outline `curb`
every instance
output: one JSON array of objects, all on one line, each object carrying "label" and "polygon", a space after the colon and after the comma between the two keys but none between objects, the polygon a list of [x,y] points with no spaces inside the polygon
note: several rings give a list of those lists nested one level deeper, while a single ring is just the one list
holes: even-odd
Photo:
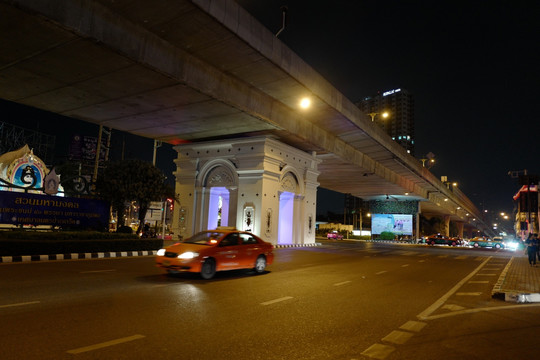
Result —
[{"label": "curb", "polygon": [[503,290],[502,286],[506,278],[508,272],[515,258],[512,257],[501,274],[492,291],[492,298],[503,300],[507,302],[526,303],[533,303],[540,302],[540,293],[533,293],[521,292],[517,290]]},{"label": "curb", "polygon": [[[65,260],[78,260],[101,259],[144,256],[155,256],[158,250],[150,250],[148,251],[135,251],[113,252],[83,253],[57,254],[47,255],[30,255],[8,256],[0,256],[0,264],[5,263],[39,262],[40,261],[44,262],[48,261]],[[305,244],[294,244],[274,245],[274,248],[287,248],[310,247],[321,246],[321,243],[309,243]]]},{"label": "curb", "polygon": [[158,250],[152,250],[148,251],[136,251],[114,252],[83,253],[58,254],[46,255],[33,255],[11,256],[4,256],[0,257],[0,263],[8,263],[31,262],[45,261],[66,260],[76,260],[99,259],[114,258],[125,257],[148,256],[155,255]]},{"label": "curb", "polygon": [[274,248],[288,248],[305,247],[311,247],[320,246],[323,244],[321,243],[308,243],[304,244],[281,244],[274,245]]}]

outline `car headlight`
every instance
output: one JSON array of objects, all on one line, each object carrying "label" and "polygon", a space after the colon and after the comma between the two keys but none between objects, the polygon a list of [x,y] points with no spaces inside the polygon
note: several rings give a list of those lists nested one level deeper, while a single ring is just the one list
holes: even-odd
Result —
[{"label": "car headlight", "polygon": [[191,259],[195,258],[199,256],[199,253],[193,252],[185,252],[177,256],[177,258],[182,259]]},{"label": "car headlight", "polygon": [[157,252],[157,256],[164,256],[166,251],[165,249],[159,249]]}]

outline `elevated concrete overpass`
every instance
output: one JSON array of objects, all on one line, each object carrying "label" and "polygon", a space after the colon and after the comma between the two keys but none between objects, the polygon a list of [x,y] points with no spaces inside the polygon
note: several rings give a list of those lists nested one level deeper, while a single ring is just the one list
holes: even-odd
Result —
[{"label": "elevated concrete overpass", "polygon": [[[457,189],[448,188],[377,126],[349,100],[233,0],[179,0],[171,1],[117,0],[113,2],[104,0],[0,0],[0,17],[2,36],[0,42],[0,98],[123,131],[173,144],[239,137],[267,135],[309,153],[315,152],[320,160],[318,181],[322,187],[369,200],[421,200],[421,212],[445,217],[450,220],[470,223],[486,232],[491,231],[481,220],[481,214],[471,201]],[[298,102],[304,95],[311,97],[312,105],[308,110],[299,109]]]}]

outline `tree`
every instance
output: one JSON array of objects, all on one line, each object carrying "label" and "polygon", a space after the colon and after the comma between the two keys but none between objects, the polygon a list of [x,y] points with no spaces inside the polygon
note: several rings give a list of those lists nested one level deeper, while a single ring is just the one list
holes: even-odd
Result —
[{"label": "tree", "polygon": [[176,198],[173,187],[166,183],[166,178],[160,170],[150,163],[142,160],[125,160],[123,161],[109,162],[104,170],[100,173],[96,183],[96,190],[99,195],[110,202],[113,208],[117,213],[119,227],[125,225],[124,221],[125,207],[126,202],[137,201],[139,205],[139,226],[137,233],[141,231],[144,224],[144,219],[151,201],[160,201],[164,198]]}]

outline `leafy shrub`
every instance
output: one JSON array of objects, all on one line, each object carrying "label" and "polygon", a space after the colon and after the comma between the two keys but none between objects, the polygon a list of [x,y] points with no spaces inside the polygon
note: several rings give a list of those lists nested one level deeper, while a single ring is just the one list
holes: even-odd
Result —
[{"label": "leafy shrub", "polygon": [[127,226],[121,226],[117,229],[117,233],[133,234],[133,229],[131,227]]},{"label": "leafy shrub", "polygon": [[380,234],[380,239],[385,240],[394,240],[395,236],[396,235],[392,232],[384,231]]}]

